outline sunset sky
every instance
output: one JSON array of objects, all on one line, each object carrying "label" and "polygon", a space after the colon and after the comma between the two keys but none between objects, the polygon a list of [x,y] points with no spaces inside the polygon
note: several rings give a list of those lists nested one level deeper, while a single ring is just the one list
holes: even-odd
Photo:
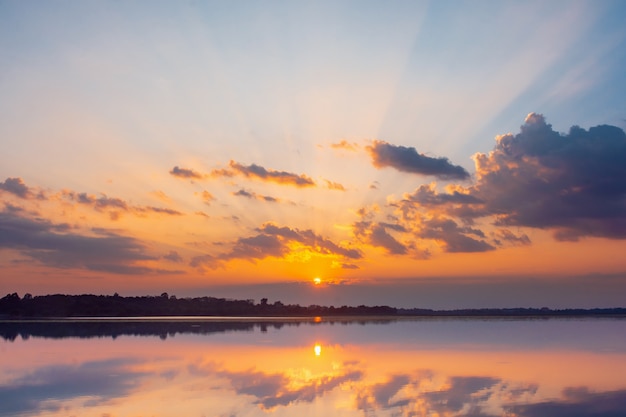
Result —
[{"label": "sunset sky", "polygon": [[161,294],[279,300],[290,303],[333,305],[384,304],[400,307],[610,307],[626,305],[626,1],[435,1],[429,2],[309,1],[0,1],[0,294],[86,293],[132,295]]}]

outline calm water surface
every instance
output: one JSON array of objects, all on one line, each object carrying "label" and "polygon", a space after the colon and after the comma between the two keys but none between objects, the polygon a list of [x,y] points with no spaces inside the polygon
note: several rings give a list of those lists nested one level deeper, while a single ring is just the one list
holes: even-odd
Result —
[{"label": "calm water surface", "polygon": [[581,416],[626,416],[626,319],[537,319],[533,320],[423,319],[394,321],[382,320],[354,322],[338,321],[226,321],[181,319],[153,321],[90,321],[26,323],[0,322],[0,416],[95,416],[99,417],[174,416],[494,416],[572,417]]}]

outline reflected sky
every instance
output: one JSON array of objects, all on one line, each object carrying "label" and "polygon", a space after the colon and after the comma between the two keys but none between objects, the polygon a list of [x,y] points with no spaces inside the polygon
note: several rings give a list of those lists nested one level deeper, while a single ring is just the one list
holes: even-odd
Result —
[{"label": "reflected sky", "polygon": [[[110,332],[112,325],[88,336],[68,336],[66,328],[58,336],[25,326],[13,337],[0,340],[0,402],[3,416],[223,416],[464,416],[521,416],[626,416],[626,319],[480,320],[429,319],[369,323],[312,321],[297,323],[220,323],[212,328],[197,322],[183,323],[180,332],[170,325],[166,337],[149,322],[144,330],[135,323],[136,334]],[[10,333],[6,323],[0,323],[2,334]],[[195,331],[210,328],[220,331]]]}]

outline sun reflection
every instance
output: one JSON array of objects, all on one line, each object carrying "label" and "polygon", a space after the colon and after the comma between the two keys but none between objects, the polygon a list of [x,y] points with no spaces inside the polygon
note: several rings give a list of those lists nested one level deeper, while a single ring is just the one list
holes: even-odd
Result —
[{"label": "sun reflection", "polygon": [[314,352],[316,356],[321,356],[321,352],[322,348],[320,344],[316,344],[314,347]]}]

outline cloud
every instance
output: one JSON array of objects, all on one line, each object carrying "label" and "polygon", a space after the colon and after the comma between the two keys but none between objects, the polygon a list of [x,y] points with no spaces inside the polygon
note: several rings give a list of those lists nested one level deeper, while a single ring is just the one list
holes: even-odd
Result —
[{"label": "cloud", "polygon": [[421,238],[432,239],[442,242],[447,252],[482,252],[494,250],[495,247],[483,240],[476,239],[470,236],[484,237],[484,233],[480,230],[469,227],[459,227],[455,221],[449,218],[435,218],[424,221],[422,225],[422,231],[418,233]]},{"label": "cloud", "polygon": [[626,408],[626,390],[622,390],[601,392],[591,392],[586,388],[571,388],[564,390],[562,399],[556,399],[530,404],[516,404],[503,407],[506,413],[521,417],[585,417],[589,416],[600,417],[606,417],[619,416],[623,415]]},{"label": "cloud", "polygon": [[514,246],[526,246],[531,244],[530,238],[526,234],[516,235],[508,229],[499,229],[494,232],[494,240],[496,244],[500,245],[503,241],[511,244]]},{"label": "cloud", "polygon": [[2,190],[13,194],[21,198],[27,198],[31,193],[29,188],[24,182],[21,178],[8,178],[4,180],[6,181],[0,183],[0,190]]},{"label": "cloud", "polygon": [[236,192],[233,192],[232,195],[246,198],[250,199],[254,199],[262,201],[276,203],[281,202],[281,200],[277,198],[271,196],[263,195],[258,194],[252,191],[248,191],[244,189],[241,189]]},{"label": "cloud", "polygon": [[163,259],[169,260],[170,261],[179,263],[183,261],[183,259],[177,251],[173,251],[173,250],[168,253],[168,254],[163,256]]},{"label": "cloud", "polygon": [[148,254],[145,246],[134,238],[120,235],[114,232],[103,229],[92,229],[93,235],[84,235],[70,232],[70,227],[66,224],[55,224],[45,219],[23,217],[9,211],[0,212],[0,248],[6,248],[18,250],[21,254],[36,260],[45,265],[60,268],[82,268],[94,271],[101,271],[122,274],[137,274],[171,272],[138,265],[135,262],[154,260],[158,258]]},{"label": "cloud", "polygon": [[575,240],[583,236],[593,236],[618,239],[626,239],[626,152],[626,134],[618,127],[604,125],[593,127],[588,130],[573,126],[567,134],[556,133],[540,114],[530,113],[518,134],[509,134],[498,137],[495,148],[487,154],[478,153],[474,156],[477,182],[470,190],[471,194],[483,204],[467,212],[467,217],[495,216],[497,225],[530,227],[553,230],[557,240]]},{"label": "cloud", "polygon": [[341,269],[345,269],[350,270],[359,269],[361,268],[357,265],[348,263],[338,263],[337,265],[333,264],[333,267]]},{"label": "cloud", "polygon": [[332,149],[341,150],[345,150],[355,152],[359,150],[360,149],[360,145],[358,143],[354,142],[349,142],[344,139],[337,143],[333,143],[330,145]]},{"label": "cloud", "polygon": [[412,147],[396,146],[383,141],[374,141],[373,145],[365,147],[371,157],[373,165],[377,168],[392,167],[399,171],[422,175],[434,176],[446,180],[458,179],[463,180],[467,179],[471,176],[463,167],[452,165],[447,158],[434,158],[418,153],[416,149]]},{"label": "cloud", "polygon": [[[626,239],[626,163],[626,134],[619,128],[612,126],[598,126],[586,130],[575,126],[566,134],[556,133],[540,114],[530,113],[518,134],[498,136],[494,150],[487,154],[476,154],[474,158],[476,166],[476,182],[466,187],[451,183],[442,191],[438,191],[436,183],[422,185],[398,200],[391,198],[380,214],[392,219],[391,223],[375,222],[375,213],[370,213],[368,218],[353,225],[354,233],[375,246],[385,247],[390,253],[402,254],[403,249],[389,232],[389,224],[395,224],[405,229],[391,229],[418,240],[433,240],[439,242],[446,252],[480,252],[493,250],[497,247],[531,245],[530,237],[524,232],[512,233],[512,228],[528,227],[552,230],[557,240],[574,240],[586,236]],[[488,235],[482,230],[490,223]]]},{"label": "cloud", "polygon": [[216,198],[209,192],[205,190],[200,193],[195,193],[196,195],[200,195],[200,197],[202,200],[206,205],[210,205],[212,202],[216,200]]},{"label": "cloud", "polygon": [[416,203],[424,207],[435,207],[444,205],[463,204],[469,205],[481,203],[483,201],[468,193],[463,193],[458,190],[454,190],[450,193],[437,193],[436,188],[436,184],[432,183],[427,185],[421,185],[412,194],[406,193],[403,196],[403,200],[412,203]]},{"label": "cloud", "polygon": [[107,211],[112,220],[117,220],[122,212],[129,213],[140,216],[144,216],[151,213],[175,216],[183,215],[183,213],[173,209],[151,206],[138,206],[132,205],[122,199],[113,197],[108,197],[105,193],[98,196],[85,193],[79,193],[72,191],[65,190],[60,194],[65,198],[83,205],[90,206],[95,210],[101,212]]},{"label": "cloud", "polygon": [[156,190],[150,193],[150,194],[159,200],[168,204],[172,202],[172,199],[164,192],[160,190]]},{"label": "cloud", "polygon": [[225,262],[238,259],[246,260],[252,262],[270,257],[280,258],[292,254],[300,252],[309,252],[317,255],[338,257],[344,259],[358,260],[363,256],[360,250],[341,246],[315,233],[311,229],[305,230],[294,229],[287,227],[279,227],[269,222],[254,230],[258,233],[249,237],[238,238],[231,246],[230,251],[217,255],[205,255],[194,257],[191,263],[192,267],[207,267],[213,269],[219,267]]},{"label": "cloud", "polygon": [[358,238],[362,239],[371,245],[377,247],[381,247],[387,250],[388,253],[394,255],[403,255],[407,253],[408,248],[397,240],[385,230],[389,227],[396,230],[405,231],[403,228],[399,229],[399,226],[366,221],[355,222],[353,226],[353,231]]},{"label": "cloud", "polygon": [[328,189],[333,190],[342,191],[346,191],[345,187],[342,184],[328,180],[323,180],[326,182],[327,186]]},{"label": "cloud", "polygon": [[196,179],[200,180],[205,178],[205,175],[199,173],[191,169],[184,168],[180,168],[176,165],[173,169],[168,172],[173,176],[180,178],[189,179]]},{"label": "cloud", "polygon": [[253,164],[247,166],[232,160],[229,163],[229,168],[223,169],[216,169],[211,172],[211,177],[232,177],[237,175],[252,179],[275,183],[283,185],[288,185],[302,188],[305,187],[312,187],[316,186],[315,182],[309,177],[303,174],[296,174],[288,172],[269,169]]}]

